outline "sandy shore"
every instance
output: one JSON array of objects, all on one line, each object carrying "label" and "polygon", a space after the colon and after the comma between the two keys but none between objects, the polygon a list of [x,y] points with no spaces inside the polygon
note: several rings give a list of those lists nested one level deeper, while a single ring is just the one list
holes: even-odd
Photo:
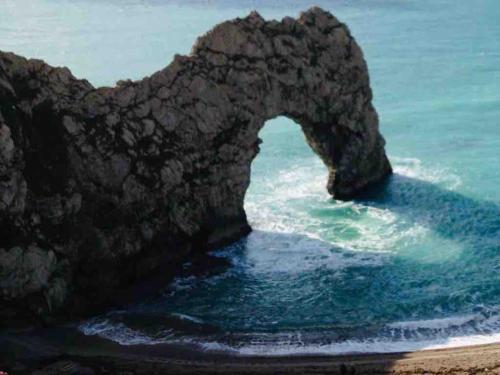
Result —
[{"label": "sandy shore", "polygon": [[122,346],[113,342],[95,337],[84,336],[72,328],[65,327],[55,329],[5,333],[0,335],[0,370],[6,370],[13,374],[28,374],[34,371],[38,374],[186,374],[281,374],[289,373],[302,374],[500,374],[500,344],[494,344],[448,349],[432,350],[409,353],[379,354],[362,354],[339,356],[294,356],[272,357],[245,357],[226,354],[210,354],[187,347],[174,347],[170,345],[142,345]]}]

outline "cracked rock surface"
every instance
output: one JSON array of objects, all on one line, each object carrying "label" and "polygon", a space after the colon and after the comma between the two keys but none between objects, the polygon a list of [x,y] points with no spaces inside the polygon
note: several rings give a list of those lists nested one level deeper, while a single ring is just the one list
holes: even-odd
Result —
[{"label": "cracked rock surface", "polygon": [[323,161],[329,172],[327,189],[337,199],[350,199],[391,173],[372,100],[367,67],[361,51],[346,26],[330,14],[314,7],[295,19],[287,17],[280,21],[266,21],[257,14],[223,23],[198,39],[189,56],[177,56],[168,67],[139,81],[120,81],[115,88],[94,88],[88,81],[76,79],[67,68],[54,68],[39,60],[29,60],[11,53],[0,52],[0,321],[5,322],[23,312],[31,317],[45,318],[57,313],[66,314],[81,313],[112,304],[112,298],[125,288],[156,274],[175,274],[182,263],[209,249],[234,241],[250,231],[243,207],[245,193],[250,181],[250,164],[259,151],[258,133],[266,121],[277,116],[286,116],[300,125],[310,146]]}]

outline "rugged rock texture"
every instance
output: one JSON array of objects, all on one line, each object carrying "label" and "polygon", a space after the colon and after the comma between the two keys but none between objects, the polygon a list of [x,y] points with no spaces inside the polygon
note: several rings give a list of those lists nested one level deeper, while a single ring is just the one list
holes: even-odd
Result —
[{"label": "rugged rock texture", "polygon": [[40,60],[28,60],[10,53],[0,53],[0,317],[3,322],[23,311],[44,317],[58,311],[86,311],[111,303],[109,298],[125,287],[154,274],[174,272],[180,263],[208,249],[237,239],[250,231],[243,207],[244,195],[250,181],[250,164],[259,151],[258,133],[266,121],[280,115],[287,116],[300,124],[309,144],[329,169],[328,190],[336,198],[348,200],[391,173],[391,168],[384,151],[384,140],[379,133],[377,115],[372,105],[367,67],[360,49],[345,26],[327,12],[314,8],[294,19],[267,22],[256,13],[219,25],[198,40],[189,56],[177,56],[167,68],[137,82],[122,81],[114,88],[94,88],[87,81],[75,79],[67,68],[52,68]]}]

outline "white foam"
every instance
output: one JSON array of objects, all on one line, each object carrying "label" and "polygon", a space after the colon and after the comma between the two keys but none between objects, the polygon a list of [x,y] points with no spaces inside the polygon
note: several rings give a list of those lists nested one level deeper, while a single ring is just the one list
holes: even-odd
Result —
[{"label": "white foam", "polygon": [[163,337],[155,338],[131,329],[122,324],[111,324],[107,322],[102,322],[98,325],[94,324],[90,325],[84,324],[79,329],[86,335],[97,335],[127,346],[132,345],[181,344],[194,344],[199,346],[202,350],[216,352],[232,352],[239,355],[248,356],[276,356],[317,354],[326,355],[336,355],[362,353],[391,353],[450,348],[455,348],[464,346],[481,345],[495,343],[500,343],[500,333],[460,336],[444,338],[438,338],[423,340],[402,340],[374,339],[362,341],[350,340],[328,344],[305,344],[301,342],[278,342],[271,344],[245,344],[241,346],[233,346],[215,341],[206,341],[194,338],[180,338],[174,339],[169,337],[169,333],[163,332]]},{"label": "white foam", "polygon": [[179,318],[183,320],[185,320],[196,323],[201,324],[203,323],[203,320],[200,319],[186,314],[178,313],[171,313],[171,315]]},{"label": "white foam", "polygon": [[[360,202],[333,202],[326,191],[326,170],[319,159],[314,156],[299,161],[294,165],[271,176],[259,177],[259,181],[253,181],[260,186],[251,185],[245,203],[245,209],[252,227],[260,230],[284,233],[297,233],[321,240],[349,251],[394,253],[403,246],[414,244],[429,234],[429,230],[424,223],[408,222],[397,211]],[[456,189],[461,183],[460,177],[445,168],[424,165],[419,159],[395,157],[391,158],[396,174],[438,184],[448,189]],[[331,212],[331,215],[317,215],[316,212]]]},{"label": "white foam", "polygon": [[424,181],[440,184],[451,190],[457,189],[462,183],[460,177],[449,169],[434,165],[432,166],[424,166],[421,160],[414,158],[405,158],[393,156],[390,159],[393,165],[394,173]]},{"label": "white foam", "polygon": [[93,319],[79,326],[79,330],[84,334],[88,336],[96,335],[116,342],[122,345],[151,345],[170,342],[169,339],[172,331],[168,330],[161,331],[157,333],[158,338],[153,337],[137,330],[135,330],[120,322],[114,322],[108,319]]},{"label": "white foam", "polygon": [[[226,256],[230,257],[234,268],[228,271],[231,275],[235,272],[257,275],[276,273],[296,274],[317,269],[341,270],[351,267],[363,266],[367,267],[374,266],[380,266],[386,262],[386,254],[378,253],[354,252],[335,249],[330,243],[300,235],[284,235],[272,232],[254,231],[247,238],[245,244],[245,250],[243,254],[237,253],[234,248],[226,248]],[[223,255],[225,251],[219,251],[218,255]],[[220,276],[214,276],[217,280]]]},{"label": "white foam", "polygon": [[354,353],[385,353],[449,348],[496,343],[500,342],[500,307],[480,308],[479,313],[454,316],[434,319],[397,322],[387,324],[381,332],[383,336],[361,340],[348,340],[324,344],[304,344],[295,340],[284,341],[270,345],[262,343],[247,344],[237,349],[241,355],[271,355],[316,354],[336,355]]},{"label": "white foam", "polygon": [[[239,340],[230,340],[239,344],[229,345],[209,337],[184,337],[176,336],[172,330],[163,330],[152,336],[131,328],[120,322],[113,322],[108,319],[94,319],[80,326],[80,330],[87,335],[97,335],[114,341],[124,345],[135,345],[140,344],[151,345],[163,343],[172,344],[190,344],[199,346],[202,350],[218,352],[230,352],[245,356],[259,355],[264,356],[303,355],[311,354],[334,355],[357,353],[387,353],[449,348],[473,345],[480,345],[500,342],[500,308],[479,308],[479,313],[433,319],[389,323],[381,331],[384,335],[361,340],[354,339],[328,343],[309,343],[302,333],[258,334],[252,334],[242,335]],[[423,334],[422,329],[431,332],[431,336]],[[319,335],[322,341],[328,340],[325,336]],[[181,314],[174,314],[179,316],[192,317]]]},{"label": "white foam", "polygon": [[477,315],[471,314],[467,315],[455,317],[442,318],[425,320],[421,320],[391,323],[387,325],[389,328],[404,329],[410,330],[425,329],[440,329],[449,328],[455,326],[461,326],[473,321],[477,318]]},{"label": "white foam", "polygon": [[[262,356],[308,355],[310,354],[333,355],[372,353],[391,353],[450,348],[474,345],[480,345],[500,342],[500,333],[488,335],[475,335],[415,341],[397,341],[381,340],[359,341],[352,340],[343,342],[325,345],[292,345],[288,346],[282,345],[271,346],[266,345],[258,346],[249,345],[236,349],[240,355],[251,356],[257,355]],[[235,350],[234,348],[228,346],[227,350]]]}]

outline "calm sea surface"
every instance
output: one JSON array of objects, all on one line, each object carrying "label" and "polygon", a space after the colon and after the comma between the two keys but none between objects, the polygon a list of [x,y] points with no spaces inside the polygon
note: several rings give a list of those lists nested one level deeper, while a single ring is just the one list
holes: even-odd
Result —
[{"label": "calm sea surface", "polygon": [[215,254],[231,259],[233,266],[220,275],[203,278],[180,278],[167,287],[162,297],[148,303],[96,317],[80,327],[85,333],[101,335],[125,344],[167,342],[196,344],[207,350],[233,350],[245,354],[330,353],[407,350],[500,341],[500,2],[496,0],[461,1],[409,0],[292,1],[44,0],[0,0],[0,49],[46,60],[49,64],[69,66],[76,76],[89,79],[94,85],[112,85],[121,78],[138,79],[168,65],[175,53],[188,54],[196,38],[222,20],[246,15],[254,8],[267,18],[281,18],[317,4],[329,10],[348,25],[364,51],[369,66],[377,111],[395,173],[386,187],[357,202],[336,202],[325,193],[326,170],[304,141],[299,126],[283,117],[270,121],[262,131],[262,151],[252,166],[252,183],[246,198],[246,209],[255,231],[247,238]]}]

